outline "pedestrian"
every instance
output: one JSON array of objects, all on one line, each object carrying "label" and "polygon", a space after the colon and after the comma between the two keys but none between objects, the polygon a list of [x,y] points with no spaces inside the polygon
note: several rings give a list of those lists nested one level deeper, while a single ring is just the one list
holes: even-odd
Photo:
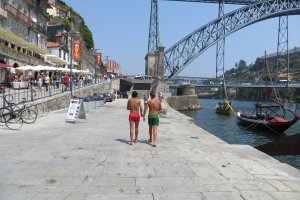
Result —
[{"label": "pedestrian", "polygon": [[140,99],[137,99],[138,93],[139,92],[133,91],[132,94],[132,98],[128,100],[127,105],[127,110],[130,110],[129,118],[130,128],[130,143],[128,144],[132,145],[133,141],[133,132],[135,132],[135,137],[134,142],[137,143],[138,141],[139,124],[140,118],[140,114],[142,117],[142,108]]},{"label": "pedestrian", "polygon": [[46,92],[47,90],[48,92],[50,82],[50,78],[48,74],[47,74],[44,81],[45,81]]},{"label": "pedestrian", "polygon": [[55,82],[57,89],[58,89],[61,82],[61,78],[59,74],[56,74],[55,78]]},{"label": "pedestrian", "polygon": [[35,81],[34,77],[30,77],[29,82],[30,87],[31,91],[35,94],[33,95],[36,96],[36,92],[35,88],[36,80]]},{"label": "pedestrian", "polygon": [[38,80],[38,85],[40,91],[42,89],[43,79],[42,75],[39,75]]},{"label": "pedestrian", "polygon": [[157,146],[157,128],[159,124],[159,122],[158,111],[162,109],[161,104],[161,102],[157,99],[156,98],[156,94],[153,90],[150,94],[151,99],[149,100],[145,106],[143,116],[143,121],[145,121],[145,115],[147,111],[148,107],[149,109],[148,119],[149,131],[149,138],[148,142],[151,144],[152,142],[152,146],[155,147]]},{"label": "pedestrian", "polygon": [[68,89],[68,87],[70,80],[70,76],[69,78],[68,74],[64,74],[66,75],[63,77],[63,82],[65,86],[64,92],[65,91],[69,90]]}]

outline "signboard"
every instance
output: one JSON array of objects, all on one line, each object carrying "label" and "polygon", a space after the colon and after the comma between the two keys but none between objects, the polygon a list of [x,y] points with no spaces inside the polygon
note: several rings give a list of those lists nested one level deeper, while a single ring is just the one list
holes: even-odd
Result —
[{"label": "signboard", "polygon": [[97,65],[101,65],[102,61],[102,54],[101,53],[97,53],[96,56],[96,63]]},{"label": "signboard", "polygon": [[83,104],[83,100],[81,99],[71,99],[68,111],[66,118],[66,122],[74,122],[78,119],[86,119],[85,112]]},{"label": "signboard", "polygon": [[80,38],[77,37],[73,39],[72,44],[72,58],[77,60],[81,59],[81,42]]},{"label": "signboard", "polygon": [[111,72],[111,60],[108,60],[107,63],[107,72]]}]

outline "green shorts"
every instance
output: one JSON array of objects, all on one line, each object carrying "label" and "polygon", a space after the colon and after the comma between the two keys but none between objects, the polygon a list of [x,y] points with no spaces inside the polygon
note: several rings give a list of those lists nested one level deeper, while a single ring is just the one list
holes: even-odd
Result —
[{"label": "green shorts", "polygon": [[149,114],[148,117],[148,125],[151,126],[158,126],[159,125],[159,121],[158,114]]}]

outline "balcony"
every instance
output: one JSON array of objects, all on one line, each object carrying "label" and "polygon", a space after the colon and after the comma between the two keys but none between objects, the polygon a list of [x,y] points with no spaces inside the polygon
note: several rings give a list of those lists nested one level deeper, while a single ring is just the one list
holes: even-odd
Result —
[{"label": "balcony", "polygon": [[32,20],[24,14],[11,5],[9,4],[5,4],[5,5],[4,9],[8,12],[13,15],[17,18],[21,20],[26,26],[31,27],[32,25]]}]

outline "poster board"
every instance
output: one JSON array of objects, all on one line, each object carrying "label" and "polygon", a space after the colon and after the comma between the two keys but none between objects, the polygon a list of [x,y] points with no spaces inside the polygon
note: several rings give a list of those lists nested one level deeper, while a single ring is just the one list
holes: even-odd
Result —
[{"label": "poster board", "polygon": [[65,121],[68,122],[75,122],[79,119],[86,119],[85,110],[84,111],[83,100],[81,99],[71,99]]}]

